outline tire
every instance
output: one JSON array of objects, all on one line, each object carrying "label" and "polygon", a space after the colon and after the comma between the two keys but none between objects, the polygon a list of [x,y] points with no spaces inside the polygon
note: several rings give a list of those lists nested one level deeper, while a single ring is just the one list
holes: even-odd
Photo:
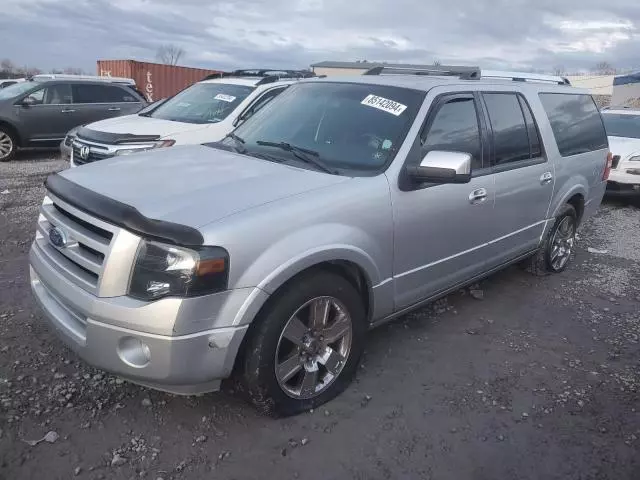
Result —
[{"label": "tire", "polygon": [[17,148],[17,141],[13,132],[4,126],[0,126],[0,162],[7,162],[11,160],[15,155]]},{"label": "tire", "polygon": [[[570,263],[574,250],[576,230],[578,225],[577,213],[573,206],[566,204],[560,211],[553,226],[546,235],[539,251],[526,262],[526,270],[535,275],[542,276],[554,273],[559,273],[565,270]],[[561,254],[562,261],[558,261],[559,257],[556,249],[557,245],[554,242],[558,241],[559,237],[567,236],[564,247],[561,247],[562,256]],[[567,234],[562,232],[568,224],[570,232]]]},{"label": "tire", "polygon": [[[289,416],[314,408],[334,398],[349,385],[355,374],[363,350],[366,333],[366,318],[363,300],[355,287],[342,276],[326,271],[319,270],[299,277],[283,287],[274,297],[255,321],[244,349],[239,382],[244,393],[261,413],[274,416]],[[312,318],[320,318],[324,315],[311,316],[312,311],[324,313],[327,329],[315,328],[316,332],[334,336],[340,329],[345,330],[350,317],[350,333],[333,343],[319,334],[312,338],[309,333],[309,325],[313,322]],[[309,385],[314,384],[314,388],[304,388],[305,382]],[[283,371],[293,375],[288,380]],[[346,321],[341,311],[348,316]],[[328,346],[333,353],[327,353]],[[296,338],[295,343],[288,338]]]}]

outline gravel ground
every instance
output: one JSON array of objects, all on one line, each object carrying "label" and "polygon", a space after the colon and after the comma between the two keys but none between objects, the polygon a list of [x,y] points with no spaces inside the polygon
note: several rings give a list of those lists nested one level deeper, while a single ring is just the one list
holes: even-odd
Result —
[{"label": "gravel ground", "polygon": [[514,267],[496,275],[471,292],[458,293],[371,333],[364,361],[356,381],[342,396],[316,411],[283,420],[264,419],[228,392],[187,398],[146,390],[86,366],[53,335],[33,303],[28,286],[27,255],[46,174],[67,167],[49,154],[28,154],[9,164],[0,164],[0,479],[196,479],[209,478],[232,479],[499,479],[640,479],[640,307],[640,207],[617,202],[603,204],[597,216],[580,230],[579,250],[572,266],[562,275],[537,279]]}]

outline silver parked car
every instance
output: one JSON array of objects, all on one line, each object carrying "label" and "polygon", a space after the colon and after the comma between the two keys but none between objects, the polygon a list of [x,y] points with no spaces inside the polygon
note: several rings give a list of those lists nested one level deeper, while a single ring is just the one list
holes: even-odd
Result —
[{"label": "silver parked car", "polygon": [[573,253],[576,227],[599,208],[611,163],[603,121],[591,97],[558,78],[504,73],[482,76],[479,70],[429,67],[428,71],[377,69],[358,77],[305,80],[292,86],[220,143],[157,150],[127,158],[114,158],[50,176],[30,255],[32,292],[65,343],[91,364],[142,385],[181,394],[213,391],[234,372],[248,397],[263,411],[292,414],[320,405],[340,393],[351,381],[363,349],[367,330],[511,264],[526,260],[535,273],[562,272]]}]

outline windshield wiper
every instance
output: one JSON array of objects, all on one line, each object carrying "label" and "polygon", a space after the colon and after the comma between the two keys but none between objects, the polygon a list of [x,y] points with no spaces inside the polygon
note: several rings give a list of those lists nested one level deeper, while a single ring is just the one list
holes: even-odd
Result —
[{"label": "windshield wiper", "polygon": [[240,153],[242,153],[246,152],[246,150],[245,146],[244,148],[245,140],[241,137],[232,132],[231,132],[226,135],[225,134],[225,138],[229,138],[233,139],[236,143],[237,144],[243,148],[237,148],[236,146],[236,150]]},{"label": "windshield wiper", "polygon": [[299,159],[307,163],[315,166],[319,170],[332,174],[337,174],[337,171],[326,165],[319,157],[319,152],[301,147],[296,146],[286,142],[278,142],[262,141],[260,140],[255,143],[262,146],[268,146],[278,148],[290,152]]}]

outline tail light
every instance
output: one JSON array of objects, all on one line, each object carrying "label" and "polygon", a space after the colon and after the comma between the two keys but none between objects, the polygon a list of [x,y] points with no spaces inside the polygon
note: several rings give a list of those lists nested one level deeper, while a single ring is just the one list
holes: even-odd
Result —
[{"label": "tail light", "polygon": [[613,164],[613,156],[611,152],[610,151],[607,155],[606,160],[606,164],[603,173],[602,179],[603,181],[607,181],[609,177]]}]

